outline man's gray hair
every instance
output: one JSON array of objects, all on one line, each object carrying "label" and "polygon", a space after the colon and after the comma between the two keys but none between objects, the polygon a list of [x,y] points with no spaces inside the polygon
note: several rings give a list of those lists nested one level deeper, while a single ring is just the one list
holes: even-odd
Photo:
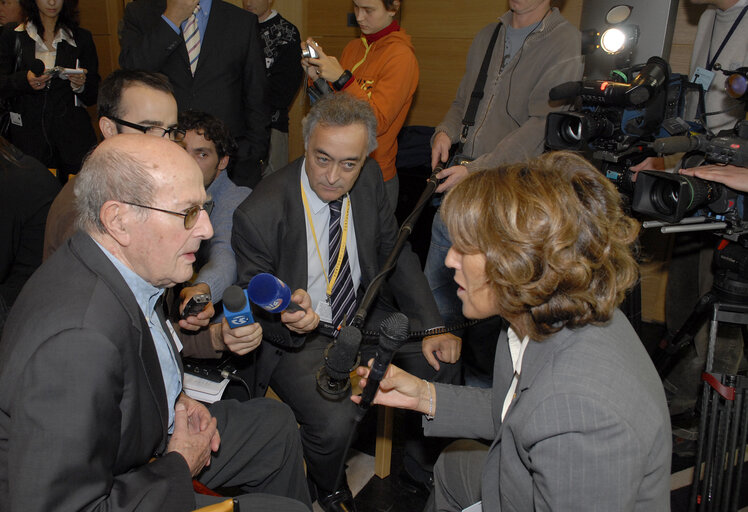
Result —
[{"label": "man's gray hair", "polygon": [[[135,156],[118,149],[104,149],[100,147],[89,154],[75,180],[74,188],[76,209],[78,210],[77,227],[90,233],[98,232],[105,233],[106,229],[101,220],[100,213],[102,206],[109,200],[128,202],[144,205],[151,205],[155,192],[155,184],[151,174],[147,168],[148,164],[140,160]],[[147,218],[149,210],[140,207],[140,214],[143,219]]]},{"label": "man's gray hair", "polygon": [[339,93],[326,96],[316,102],[302,121],[304,144],[306,149],[311,133],[318,124],[326,126],[349,126],[355,124],[363,124],[367,130],[368,136],[368,155],[377,148],[376,134],[377,130],[377,122],[373,110],[367,102],[355,98],[345,93]]}]

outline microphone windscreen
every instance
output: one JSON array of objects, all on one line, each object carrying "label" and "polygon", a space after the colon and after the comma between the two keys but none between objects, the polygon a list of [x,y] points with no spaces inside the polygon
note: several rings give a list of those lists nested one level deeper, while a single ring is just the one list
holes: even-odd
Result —
[{"label": "microphone windscreen", "polygon": [[269,312],[274,313],[279,313],[286,309],[291,303],[291,292],[289,287],[281,280],[269,273],[260,273],[253,277],[248,284],[247,291],[249,297],[252,302]]},{"label": "microphone windscreen", "polygon": [[246,307],[246,297],[242,289],[238,286],[232,285],[225,290],[222,299],[224,308],[235,313],[242,310]]},{"label": "microphone windscreen", "polygon": [[380,325],[380,344],[384,350],[397,351],[403,344],[407,340],[409,332],[409,320],[405,314],[397,312],[387,317]]},{"label": "microphone windscreen", "polygon": [[561,84],[550,89],[549,94],[549,99],[552,101],[575,98],[579,95],[582,89],[582,83],[578,81],[569,81]]},{"label": "microphone windscreen", "polygon": [[39,76],[43,74],[45,70],[45,66],[44,62],[39,59],[35,59],[32,63],[30,69],[35,75]]},{"label": "microphone windscreen", "polygon": [[352,326],[345,326],[340,331],[334,343],[327,352],[326,366],[328,375],[333,379],[342,380],[347,379],[358,359],[358,353],[362,339],[361,331],[357,328]]},{"label": "microphone windscreen", "polygon": [[698,141],[687,136],[677,136],[671,137],[657,139],[653,142],[652,147],[657,153],[664,154],[671,154],[690,151],[698,145]]}]

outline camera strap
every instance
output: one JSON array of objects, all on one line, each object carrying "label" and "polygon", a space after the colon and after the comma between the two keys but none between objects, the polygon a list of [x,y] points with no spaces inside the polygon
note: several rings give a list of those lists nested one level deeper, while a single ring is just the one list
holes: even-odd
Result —
[{"label": "camera strap", "polygon": [[[710,45],[707,57],[707,62],[706,69],[710,71],[712,70],[719,56],[738,26],[748,10],[748,6],[745,6],[736,19],[717,50],[713,58],[709,58],[711,51],[711,38],[710,41]],[[716,23],[716,14],[715,16],[715,22],[713,23],[712,32],[714,31],[714,23]]]},{"label": "camera strap", "polygon": [[484,89],[487,78],[488,69],[492,58],[492,54],[502,25],[502,21],[499,21],[493,33],[487,49],[471,95],[469,103],[462,121],[463,125],[458,147],[458,153],[462,153],[462,148],[466,141],[469,127],[474,126],[479,104],[484,95]]}]

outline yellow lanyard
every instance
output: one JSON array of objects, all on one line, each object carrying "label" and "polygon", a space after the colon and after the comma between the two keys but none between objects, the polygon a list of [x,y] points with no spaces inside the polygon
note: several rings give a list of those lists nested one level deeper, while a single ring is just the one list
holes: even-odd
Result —
[{"label": "yellow lanyard", "polygon": [[301,185],[301,194],[307,217],[311,229],[317,252],[325,280],[327,282],[326,293],[329,298],[332,294],[332,290],[341,269],[344,255],[346,250],[347,238],[348,222],[350,206],[350,199],[345,201],[346,205],[345,210],[344,223],[342,228],[341,241],[336,263],[332,276],[329,280],[325,269],[325,265],[320,250],[314,227],[313,220],[303,185]]},{"label": "yellow lanyard", "polygon": [[354,73],[359,66],[364,63],[368,55],[369,51],[373,45],[369,45],[366,39],[363,35],[361,38],[363,44],[365,48],[365,53],[362,59],[351,68],[351,73]]}]

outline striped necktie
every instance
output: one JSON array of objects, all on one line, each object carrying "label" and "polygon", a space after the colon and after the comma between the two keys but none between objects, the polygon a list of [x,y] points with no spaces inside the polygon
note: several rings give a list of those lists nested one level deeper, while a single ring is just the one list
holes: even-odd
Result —
[{"label": "striped necktie", "polygon": [[199,4],[188,19],[183,31],[183,37],[185,41],[187,49],[190,65],[192,75],[194,76],[200,52],[201,44],[201,39],[196,14],[200,8]]},{"label": "striped necktie", "polygon": [[[355,292],[349,263],[347,250],[345,250],[340,270],[333,286],[331,296],[331,310],[334,327],[340,326],[344,320],[351,320],[355,310],[356,302]],[[340,248],[342,231],[340,223],[342,204],[342,198],[328,203],[330,212],[329,229],[329,280],[333,276]]]}]

